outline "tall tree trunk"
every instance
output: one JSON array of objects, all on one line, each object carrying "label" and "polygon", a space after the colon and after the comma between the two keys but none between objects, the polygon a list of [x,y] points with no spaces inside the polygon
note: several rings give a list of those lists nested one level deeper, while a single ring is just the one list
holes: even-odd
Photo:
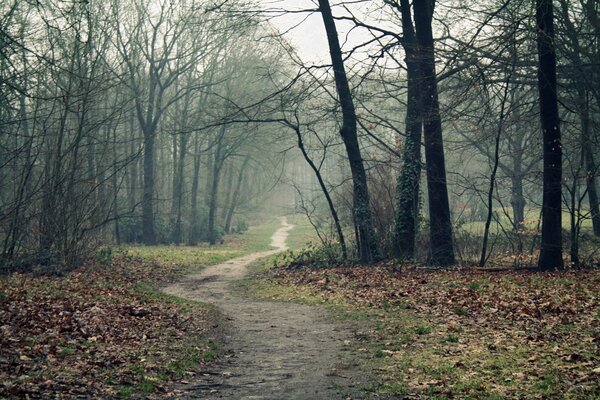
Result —
[{"label": "tall tree trunk", "polygon": [[[130,163],[129,171],[130,175],[129,196],[129,207],[132,211],[136,208],[137,204],[138,171],[137,164],[138,166],[139,158],[137,152],[138,151],[137,140],[136,135],[134,135],[135,127],[135,114],[132,113],[130,124],[130,132],[131,136],[130,145],[130,156],[135,158]],[[133,240],[133,236],[132,238],[128,238],[128,240]]]},{"label": "tall tree trunk", "polygon": [[113,128],[113,141],[112,145],[113,149],[113,160],[112,164],[113,168],[112,175],[113,207],[114,229],[114,238],[117,245],[121,244],[120,220],[118,196],[119,191],[118,178],[119,167],[117,162],[118,158],[117,141],[117,129]]},{"label": "tall tree trunk", "polygon": [[421,94],[426,164],[430,222],[430,252],[429,263],[442,266],[455,264],[452,230],[446,176],[444,149],[436,77],[433,36],[432,31],[432,20],[434,1],[430,0],[422,0],[413,3],[416,35],[419,46]]},{"label": "tall tree trunk", "polygon": [[174,186],[173,195],[174,195],[173,202],[173,210],[174,220],[172,238],[173,243],[180,244],[182,240],[182,215],[183,195],[185,187],[184,174],[185,159],[187,151],[188,137],[187,132],[180,135],[179,152],[176,171],[174,173],[175,178],[173,182]]},{"label": "tall tree trunk", "polygon": [[585,155],[588,198],[592,222],[593,234],[600,237],[600,208],[599,204],[600,202],[598,193],[596,177],[598,173],[598,167],[594,161],[592,148],[589,146],[584,147]]},{"label": "tall tree trunk", "polygon": [[537,43],[539,60],[538,69],[538,85],[540,101],[540,114],[543,137],[543,193],[542,212],[541,249],[537,267],[542,271],[562,269],[563,265],[562,250],[562,208],[561,201],[562,190],[561,186],[562,176],[562,148],[556,86],[556,57],[554,41],[553,7],[552,0],[536,0]]},{"label": "tall tree trunk", "polygon": [[200,172],[201,162],[199,142],[198,138],[196,136],[194,144],[194,153],[193,172],[191,192],[190,232],[189,239],[189,245],[197,245],[199,240],[198,205],[198,195],[200,180]]},{"label": "tall tree trunk", "polygon": [[[235,186],[235,188],[231,197],[231,201],[229,206],[227,209],[224,228],[225,233],[229,234],[230,233],[233,216],[238,203],[246,168],[250,160],[250,156],[246,156],[240,168]],[[233,177],[233,170],[231,174]]]},{"label": "tall tree trunk", "polygon": [[224,124],[220,129],[218,140],[216,147],[212,171],[212,181],[209,196],[209,209],[207,229],[208,229],[208,240],[211,245],[215,245],[217,240],[216,223],[216,217],[218,205],[218,192],[219,188],[221,171],[223,163],[222,154],[223,137],[224,136],[226,128]]},{"label": "tall tree trunk", "polygon": [[[233,194],[234,188],[233,189],[234,182],[234,178],[235,172],[234,163],[232,162],[227,169],[225,174],[226,178],[226,186],[224,192],[225,198],[223,202],[224,206],[222,212],[221,218],[223,222],[225,228],[226,228],[226,223],[227,217],[229,213],[230,204],[232,204],[231,199]],[[228,233],[228,229],[224,229],[225,233]]]},{"label": "tall tree trunk", "polygon": [[523,178],[520,165],[519,168],[515,167],[513,175],[511,178],[511,205],[513,213],[514,227],[515,230],[522,230],[524,227],[525,213],[525,209],[526,203],[523,190]]},{"label": "tall tree trunk", "polygon": [[144,178],[143,187],[142,210],[143,240],[144,244],[151,245],[156,244],[155,228],[154,223],[154,190],[155,186],[154,177],[154,151],[155,137],[153,133],[144,132]]},{"label": "tall tree trunk", "polygon": [[497,173],[499,167],[500,157],[500,142],[502,133],[504,126],[506,103],[509,91],[510,80],[512,73],[507,75],[506,80],[506,84],[501,104],[500,116],[495,139],[494,155],[492,171],[490,178],[487,200],[487,205],[488,211],[485,223],[482,243],[482,247],[479,264],[480,269],[484,267],[488,257],[488,251],[487,253],[490,227],[493,217],[493,194],[495,189]]},{"label": "tall tree trunk", "polygon": [[596,177],[598,174],[598,167],[595,162],[594,157],[594,147],[590,135],[590,125],[589,104],[584,87],[580,92],[580,111],[582,135],[581,144],[583,150],[584,156],[586,176],[587,191],[593,230],[594,235],[600,236],[600,210]]},{"label": "tall tree trunk", "polygon": [[422,123],[420,106],[419,69],[417,46],[411,14],[409,0],[400,0],[402,21],[403,37],[402,43],[406,56],[407,80],[407,103],[405,125],[406,135],[403,152],[403,165],[397,180],[396,192],[397,202],[397,210],[395,232],[395,255],[399,258],[405,260],[413,259],[415,255],[415,243],[418,223],[419,207],[419,186],[421,171],[421,145]]},{"label": "tall tree trunk", "polygon": [[355,109],[344,65],[335,23],[328,0],[319,0],[319,9],[321,13],[327,35],[337,91],[343,116],[343,121],[340,133],[345,146],[349,161],[353,180],[353,212],[358,234],[358,250],[359,258],[362,263],[367,263],[379,258],[379,253],[372,221],[371,209],[366,175],[357,135],[357,123]]}]

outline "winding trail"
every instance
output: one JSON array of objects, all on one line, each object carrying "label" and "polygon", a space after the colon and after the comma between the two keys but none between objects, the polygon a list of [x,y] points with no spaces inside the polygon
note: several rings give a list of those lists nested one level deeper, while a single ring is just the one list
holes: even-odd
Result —
[{"label": "winding trail", "polygon": [[201,273],[187,276],[182,280],[163,289],[166,293],[187,299],[211,303],[219,307],[228,321],[225,338],[226,344],[233,355],[218,361],[215,372],[204,374],[202,379],[187,386],[184,393],[187,398],[218,399],[350,399],[348,392],[354,385],[354,376],[348,352],[343,352],[344,340],[348,338],[349,333],[334,322],[329,314],[320,308],[296,304],[253,300],[236,296],[231,283],[247,276],[247,266],[260,258],[275,254],[287,249],[286,240],[293,225],[289,224],[285,217],[281,217],[282,226],[271,236],[271,245],[274,250],[250,254],[204,269]]}]

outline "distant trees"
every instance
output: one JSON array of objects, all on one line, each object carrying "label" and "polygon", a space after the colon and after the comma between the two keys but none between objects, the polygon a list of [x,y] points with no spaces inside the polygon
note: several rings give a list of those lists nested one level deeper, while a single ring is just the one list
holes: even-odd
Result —
[{"label": "distant trees", "polygon": [[[220,108],[231,99],[224,99],[222,89],[226,83],[231,89],[230,98],[251,98],[250,90],[269,90],[259,86],[269,83],[262,76],[267,52],[254,56],[253,64],[228,48],[260,48],[257,20],[241,12],[236,1],[224,4],[207,1],[155,2],[137,0],[133,2],[88,3],[10,2],[0,5],[0,38],[3,50],[0,54],[0,124],[2,132],[0,139],[0,237],[2,242],[1,267],[8,269],[57,266],[62,268],[74,266],[99,244],[108,241],[158,243],[218,239],[224,228],[230,231],[237,229],[236,211],[249,209],[259,201],[258,191],[270,177],[252,161],[253,146],[272,146],[274,141],[254,127],[247,125],[226,129],[223,148],[230,148],[227,168],[232,171],[243,167],[236,179],[235,195],[210,204],[208,193],[209,173],[217,149],[213,127],[228,111]],[[236,65],[236,75],[217,74],[227,53]],[[223,218],[214,221],[213,235],[206,231],[210,208]],[[230,147],[234,143],[248,143],[252,145]],[[280,65],[269,60],[270,67],[276,69]],[[232,82],[245,79],[244,84]]]},{"label": "distant trees", "polygon": [[[296,12],[314,13],[323,20],[332,65],[308,65],[271,25],[261,23],[262,13],[241,1],[188,0],[179,2],[141,0],[114,2],[4,2],[0,7],[0,235],[3,264],[8,267],[75,263],[96,245],[107,241],[180,244],[219,243],[223,234],[246,227],[240,216],[270,204],[311,206],[329,229],[328,240],[339,241],[331,250],[367,263],[387,256],[445,266],[460,260],[490,261],[502,251],[508,262],[525,263],[538,256],[540,268],[560,268],[562,204],[570,216],[570,255],[573,266],[585,263],[580,254],[593,255],[587,230],[600,236],[598,180],[600,95],[598,54],[600,27],[596,2],[564,0],[538,0],[535,16],[529,3],[520,1],[449,2],[389,0],[332,3],[320,0],[319,7]],[[343,44],[338,36],[350,24],[354,25]],[[282,198],[268,199],[272,187]],[[538,227],[542,212],[540,245]]]}]

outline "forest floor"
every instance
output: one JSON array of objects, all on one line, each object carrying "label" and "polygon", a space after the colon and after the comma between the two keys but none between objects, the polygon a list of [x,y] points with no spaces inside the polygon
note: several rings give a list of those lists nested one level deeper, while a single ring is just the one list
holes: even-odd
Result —
[{"label": "forest floor", "polygon": [[340,320],[354,326],[352,337],[345,342],[349,350],[353,352],[360,369],[374,378],[371,384],[363,386],[363,392],[375,398],[386,397],[413,399],[444,399],[451,398],[474,399],[600,399],[600,270],[584,270],[545,274],[519,271],[487,272],[472,270],[422,271],[392,263],[382,263],[368,266],[290,267],[288,258],[279,260],[280,266],[273,267],[273,262],[257,266],[255,276],[243,283],[247,293],[257,298],[322,305]]},{"label": "forest floor", "polygon": [[519,271],[485,272],[474,270],[423,271],[389,262],[368,266],[290,267],[294,255],[283,251],[288,246],[298,250],[311,236],[309,224],[293,216],[294,229],[284,220],[275,219],[244,234],[227,237],[225,244],[217,247],[137,246],[101,253],[96,261],[63,277],[16,274],[0,278],[0,398],[141,398],[324,399],[451,398],[476,399],[549,398],[600,399],[600,270],[583,270],[546,274]]},{"label": "forest floor", "polygon": [[0,399],[25,398],[177,398],[177,392],[172,390],[172,383],[196,380],[200,366],[209,364],[225,352],[220,345],[222,333],[219,325],[222,317],[212,305],[187,300],[162,293],[158,289],[186,275],[240,256],[270,249],[270,236],[281,224],[277,218],[243,234],[227,236],[224,244],[219,246],[130,246],[100,250],[95,260],[89,260],[84,266],[62,276],[21,273],[0,277]]}]

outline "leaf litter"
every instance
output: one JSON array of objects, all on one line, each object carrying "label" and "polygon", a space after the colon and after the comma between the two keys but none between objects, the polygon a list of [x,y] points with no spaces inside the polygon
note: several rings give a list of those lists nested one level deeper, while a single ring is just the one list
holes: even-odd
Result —
[{"label": "leaf litter", "polygon": [[376,369],[380,376],[379,392],[390,392],[409,398],[427,396],[486,398],[595,398],[600,395],[600,355],[598,349],[600,338],[600,310],[598,297],[600,286],[600,270],[573,270],[555,273],[512,271],[491,272],[475,270],[422,271],[388,262],[362,267],[337,266],[321,268],[279,266],[266,273],[265,278],[274,284],[285,286],[320,297],[326,302],[339,303],[341,298],[345,306],[367,314],[358,319],[355,346],[358,354],[366,354],[365,368]]},{"label": "leaf litter", "polygon": [[195,366],[213,357],[214,347],[208,338],[212,311],[201,304],[176,300],[156,293],[153,289],[157,284],[167,282],[177,274],[179,267],[155,264],[139,259],[125,256],[115,258],[110,266],[94,265],[79,269],[63,277],[16,274],[0,279],[0,398],[69,398],[74,397],[97,398],[112,398],[138,396],[150,397],[168,394],[169,382],[194,373]]}]

